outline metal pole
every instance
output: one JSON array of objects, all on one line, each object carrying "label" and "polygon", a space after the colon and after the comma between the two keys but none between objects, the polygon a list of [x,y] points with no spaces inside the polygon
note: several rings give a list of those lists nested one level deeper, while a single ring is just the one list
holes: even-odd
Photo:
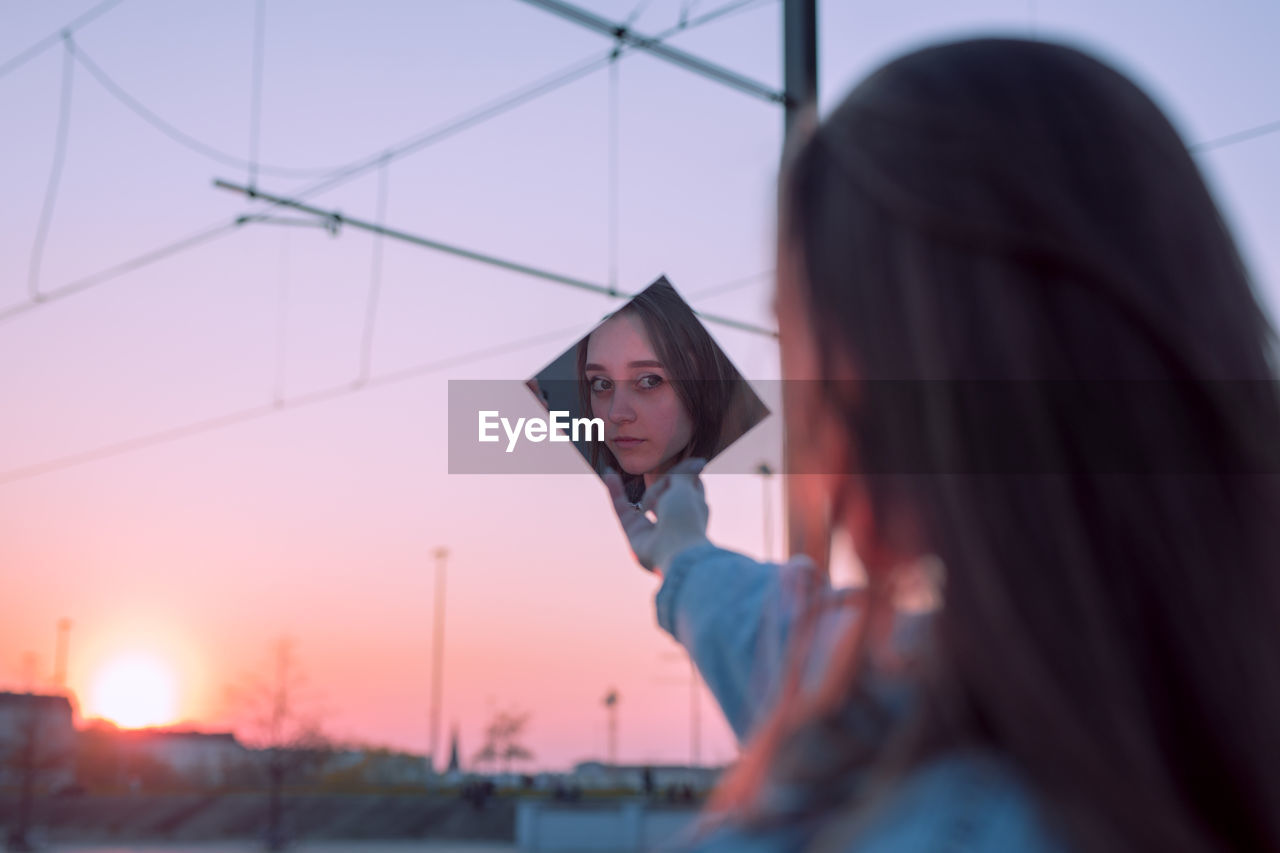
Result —
[{"label": "metal pole", "polygon": [[449,553],[447,548],[441,547],[435,550],[433,555],[436,560],[435,576],[436,586],[434,598],[433,664],[432,671],[430,721],[429,763],[434,770],[434,763],[438,754],[442,697],[443,642],[444,636],[446,561]]},{"label": "metal pole", "polygon": [[818,94],[817,59],[817,15],[816,0],[783,0],[784,91],[785,95],[784,124],[785,134],[789,137],[801,112],[806,106],[816,103]]},{"label": "metal pole", "polygon": [[[784,105],[784,147],[806,106],[817,102],[818,90],[817,67],[817,17],[816,0],[783,0],[783,63],[785,100]],[[826,546],[801,521],[807,521],[810,529],[813,521],[797,517],[797,493],[806,477],[797,477],[788,448],[794,439],[784,427],[783,441],[784,453],[784,470],[793,474],[785,479],[784,489],[787,554],[806,553],[821,566],[827,566]]]}]

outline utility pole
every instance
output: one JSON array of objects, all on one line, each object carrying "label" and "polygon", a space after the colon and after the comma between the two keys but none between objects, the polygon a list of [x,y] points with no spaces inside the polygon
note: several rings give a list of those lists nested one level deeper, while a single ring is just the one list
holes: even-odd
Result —
[{"label": "utility pole", "polygon": [[[807,105],[816,104],[818,93],[817,64],[817,17],[816,0],[783,0],[784,143],[785,147],[796,127],[800,116]],[[806,553],[820,565],[827,565],[826,542],[819,542],[812,529],[803,529],[797,516],[797,494],[805,477],[789,476],[784,482],[784,509],[786,516],[786,550],[788,554]],[[791,456],[786,450],[795,440],[783,426],[784,471],[796,474]]]},{"label": "utility pole", "polygon": [[784,128],[786,137],[790,137],[801,111],[807,106],[816,103],[818,94],[817,57],[817,15],[816,0],[783,0],[784,96]]},{"label": "utility pole", "polygon": [[447,548],[439,547],[432,553],[436,561],[433,629],[433,653],[430,720],[429,762],[433,770],[435,759],[438,753],[441,715],[443,652],[445,608],[445,581],[446,563],[449,552]]},{"label": "utility pole", "polygon": [[603,701],[607,710],[608,720],[608,765],[617,766],[617,705],[619,701],[619,695],[616,689],[610,688]]}]

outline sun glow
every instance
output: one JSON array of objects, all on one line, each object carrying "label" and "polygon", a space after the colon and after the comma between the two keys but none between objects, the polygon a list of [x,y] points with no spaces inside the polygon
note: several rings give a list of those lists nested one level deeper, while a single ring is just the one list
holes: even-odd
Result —
[{"label": "sun glow", "polygon": [[140,654],[117,658],[103,667],[95,677],[91,699],[91,707],[94,714],[105,718],[124,728],[135,728],[164,725],[174,722],[177,714],[177,681],[171,669],[155,657]]}]

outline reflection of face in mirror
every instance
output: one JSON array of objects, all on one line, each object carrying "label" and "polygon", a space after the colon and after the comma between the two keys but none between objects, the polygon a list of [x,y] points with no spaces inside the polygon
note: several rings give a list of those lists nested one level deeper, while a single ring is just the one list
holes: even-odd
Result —
[{"label": "reflection of face in mirror", "polygon": [[587,339],[582,377],[588,388],[591,415],[605,422],[605,444],[622,473],[642,477],[645,488],[686,455],[693,433],[693,419],[671,381],[670,369],[658,356],[641,319],[633,312],[624,310],[603,323]]},{"label": "reflection of face in mirror", "polygon": [[579,410],[601,419],[605,426],[605,442],[592,442],[586,454],[598,474],[608,466],[620,472],[629,498],[637,502],[649,486],[682,459],[693,457],[711,459],[768,413],[692,311],[667,280],[662,277],[602,323],[576,346],[576,374]]},{"label": "reflection of face in mirror", "polygon": [[599,476],[609,467],[620,473],[629,501],[638,502],[647,488],[683,459],[694,457],[710,460],[762,420],[769,412],[744,378],[737,371],[693,311],[664,277],[660,277],[525,383],[544,411],[568,413],[569,418],[600,421],[599,437],[573,437],[574,445]]}]

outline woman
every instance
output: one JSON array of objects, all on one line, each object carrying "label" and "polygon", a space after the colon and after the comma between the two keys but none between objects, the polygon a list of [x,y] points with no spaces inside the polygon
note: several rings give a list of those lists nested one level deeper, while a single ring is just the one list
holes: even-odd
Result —
[{"label": "woman", "polygon": [[591,463],[598,471],[609,467],[621,472],[625,489],[632,502],[639,501],[647,487],[684,457],[711,457],[762,417],[749,403],[755,402],[744,381],[673,287],[663,277],[632,299],[628,304],[612,315],[579,344],[577,372],[582,409],[605,423],[604,446],[593,442]]},{"label": "woman", "polygon": [[[677,466],[644,497],[657,522],[628,509],[617,477],[606,479],[637,559],[663,574],[658,621],[687,646],[746,748],[720,789],[697,842],[707,849],[1212,851],[1280,849],[1280,494],[1274,450],[1280,419],[1272,378],[1273,336],[1224,224],[1184,144],[1155,105],[1119,73],[1070,48],[1015,40],[976,40],[928,48],[894,61],[872,75],[790,153],[780,185],[778,313],[783,374],[789,382],[786,412],[792,473],[804,473],[792,503],[799,530],[845,529],[868,575],[865,591],[839,598],[803,557],[776,568],[710,545],[696,459]],[[904,588],[930,588],[939,606],[922,620],[902,617]],[[997,394],[970,394],[970,379],[997,386]],[[789,666],[759,666],[786,646]],[[1011,454],[992,434],[1019,442]]]}]

